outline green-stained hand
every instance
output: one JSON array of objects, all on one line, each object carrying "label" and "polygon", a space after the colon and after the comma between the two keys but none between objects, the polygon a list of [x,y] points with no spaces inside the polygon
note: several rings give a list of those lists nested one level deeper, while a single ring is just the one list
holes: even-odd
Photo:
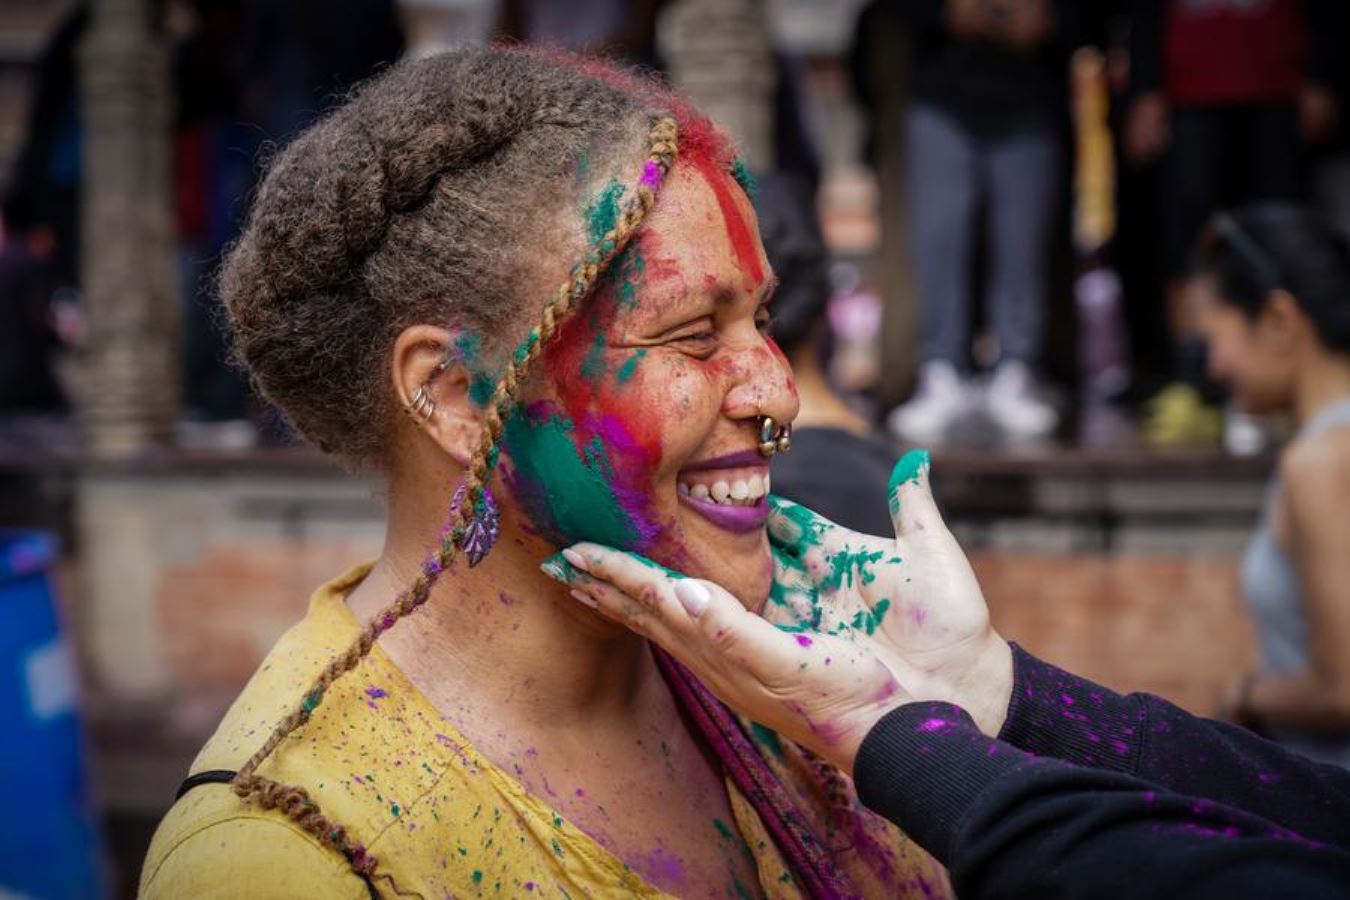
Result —
[{"label": "green-stained hand", "polygon": [[775,580],[767,607],[757,616],[715,583],[683,577],[638,556],[591,544],[578,544],[544,563],[544,571],[570,585],[578,599],[658,644],[692,670],[720,698],[741,713],[810,748],[848,772],[863,737],[883,714],[911,700],[945,700],[965,707],[987,734],[995,734],[1002,725],[1012,687],[1011,650],[991,627],[981,591],[965,557],[938,514],[929,490],[927,453],[917,451],[902,457],[891,478],[889,496],[896,537],[880,538],[849,531],[796,504],[773,497],[769,531],[775,562]]}]

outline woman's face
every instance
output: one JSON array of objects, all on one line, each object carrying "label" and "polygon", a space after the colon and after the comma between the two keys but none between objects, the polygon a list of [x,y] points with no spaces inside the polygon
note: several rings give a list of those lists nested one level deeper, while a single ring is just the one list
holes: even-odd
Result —
[{"label": "woman's face", "polygon": [[[583,539],[641,552],[659,563],[698,576],[715,577],[748,605],[757,608],[767,595],[772,572],[765,529],[769,462],[757,453],[759,415],[770,415],[781,423],[794,419],[799,405],[788,362],[766,333],[773,282],[749,199],[730,175],[707,162],[682,160],[669,175],[640,234],[541,356],[544,389],[528,396],[505,426],[502,477],[532,529],[559,547]],[[623,200],[623,187],[613,182],[585,212],[592,239],[605,234]]]},{"label": "woman's face", "polygon": [[1209,376],[1229,389],[1234,402],[1245,411],[1256,414],[1272,413],[1287,408],[1291,400],[1295,361],[1290,324],[1284,311],[1268,308],[1254,319],[1219,296],[1215,279],[1211,276],[1201,276],[1192,280],[1188,287],[1207,346],[1207,362]]}]

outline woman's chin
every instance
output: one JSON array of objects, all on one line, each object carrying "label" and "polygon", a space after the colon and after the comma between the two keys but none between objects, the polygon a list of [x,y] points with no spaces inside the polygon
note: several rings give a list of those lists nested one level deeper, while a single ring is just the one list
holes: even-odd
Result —
[{"label": "woman's chin", "polygon": [[715,545],[701,542],[695,546],[686,546],[684,572],[689,575],[716,583],[733,595],[748,609],[759,611],[767,599],[772,582],[773,566],[766,534],[761,530],[758,541],[745,540],[743,548],[741,541],[720,543]]}]

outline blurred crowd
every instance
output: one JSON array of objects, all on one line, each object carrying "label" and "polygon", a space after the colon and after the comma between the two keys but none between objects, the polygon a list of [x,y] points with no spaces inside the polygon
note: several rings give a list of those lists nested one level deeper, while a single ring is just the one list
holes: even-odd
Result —
[{"label": "blurred crowd", "polygon": [[[1183,285],[1195,237],[1214,211],[1261,201],[1307,202],[1344,226],[1350,223],[1350,129],[1347,125],[1349,10],[1335,0],[874,0],[838,7],[856,16],[851,45],[837,64],[850,78],[867,137],[859,153],[878,174],[882,229],[903,233],[903,243],[884,242],[877,259],[808,278],[801,293],[814,305],[808,315],[780,308],[779,320],[819,319],[810,348],[828,381],[832,355],[862,341],[876,358],[872,383],[849,383],[848,413],[907,442],[958,441],[973,419],[1011,440],[1077,440],[1086,405],[1108,403],[1139,423],[1138,435],[1153,446],[1221,446],[1243,453],[1263,447],[1262,429],[1227,404],[1224,390],[1207,377],[1206,354]],[[228,358],[229,341],[213,294],[212,273],[238,228],[265,149],[303,127],[353,84],[408,52],[407,10],[393,0],[163,0],[152,5],[172,52],[172,172],[182,305],[183,439],[238,445],[287,439],[285,426],[258,403]],[[60,363],[80,342],[80,131],[77,48],[90,23],[86,4],[75,3],[34,66],[27,132],[4,192],[0,287],[0,412],[61,415],[70,407]],[[503,0],[485,5],[483,37],[563,45],[662,71],[662,0]],[[799,239],[821,242],[817,195],[824,177],[819,124],[811,116],[807,67],[788,50],[775,47],[774,191],[798,209]]]}]

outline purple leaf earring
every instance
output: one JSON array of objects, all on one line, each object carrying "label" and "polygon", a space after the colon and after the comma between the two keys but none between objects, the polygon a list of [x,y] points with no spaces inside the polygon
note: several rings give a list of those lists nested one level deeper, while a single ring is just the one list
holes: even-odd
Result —
[{"label": "purple leaf earring", "polygon": [[[473,517],[465,530],[461,548],[464,553],[470,567],[474,567],[485,557],[495,544],[500,534],[500,517],[498,508],[490,488],[484,485],[481,500],[476,506]],[[452,513],[457,511],[465,496],[465,485],[460,485],[454,496],[451,509]]]}]

